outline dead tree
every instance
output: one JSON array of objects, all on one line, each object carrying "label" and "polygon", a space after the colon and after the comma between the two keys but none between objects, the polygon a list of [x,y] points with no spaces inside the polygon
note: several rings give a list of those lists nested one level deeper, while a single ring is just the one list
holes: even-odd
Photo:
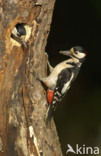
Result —
[{"label": "dead tree", "polygon": [[[4,0],[0,0],[0,156],[62,156],[62,154],[55,126],[53,120],[51,124],[51,128],[47,128],[45,122],[45,114],[47,110],[46,92],[43,87],[37,79],[36,81],[36,77],[43,77],[47,75],[47,58],[45,55],[45,49],[47,42],[47,38],[49,33],[52,16],[55,0]],[[14,26],[19,23],[24,23],[26,27],[27,34],[25,39],[27,44],[27,48],[23,48],[20,43],[11,38],[11,33]]]}]

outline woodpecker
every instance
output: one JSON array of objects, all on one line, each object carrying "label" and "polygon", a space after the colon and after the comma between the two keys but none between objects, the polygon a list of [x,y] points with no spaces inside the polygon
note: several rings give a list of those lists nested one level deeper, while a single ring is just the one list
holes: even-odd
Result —
[{"label": "woodpecker", "polygon": [[62,54],[70,57],[66,60],[58,64],[53,68],[48,61],[48,64],[50,72],[49,76],[44,78],[41,78],[40,81],[48,88],[47,93],[47,97],[49,104],[49,106],[46,117],[46,123],[48,123],[50,121],[57,106],[62,100],[65,95],[69,89],[72,83],[76,78],[78,74],[82,64],[84,61],[87,54],[87,52],[83,49],[84,48],[80,46],[76,46],[67,51],[60,51],[60,54]]},{"label": "woodpecker", "polygon": [[11,37],[17,41],[18,42],[22,44],[22,46],[26,48],[27,46],[25,42],[26,30],[24,26],[24,24],[22,24],[18,23],[13,29],[11,35]]}]

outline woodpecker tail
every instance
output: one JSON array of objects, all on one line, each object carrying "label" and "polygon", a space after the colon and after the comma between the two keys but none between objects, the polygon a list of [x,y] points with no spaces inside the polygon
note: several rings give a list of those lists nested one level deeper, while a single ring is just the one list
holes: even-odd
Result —
[{"label": "woodpecker tail", "polygon": [[50,103],[46,116],[46,124],[47,126],[50,121],[51,121],[53,114],[54,111],[51,104]]}]

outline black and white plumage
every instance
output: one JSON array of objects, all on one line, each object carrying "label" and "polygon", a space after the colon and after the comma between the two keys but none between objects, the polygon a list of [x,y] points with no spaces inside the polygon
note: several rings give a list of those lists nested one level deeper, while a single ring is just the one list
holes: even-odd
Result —
[{"label": "black and white plumage", "polygon": [[48,123],[50,121],[54,111],[56,111],[55,110],[57,106],[59,102],[60,103],[64,96],[66,94],[70,87],[72,83],[76,78],[79,72],[81,66],[85,59],[86,54],[84,49],[82,47],[78,46],[72,48],[68,51],[60,51],[61,54],[65,55],[70,57],[70,58],[60,63],[53,68],[48,62],[49,67],[51,72],[49,76],[45,78],[42,78],[41,81],[50,89],[54,91],[54,94],[52,102],[49,106],[47,114],[46,122]]},{"label": "black and white plumage", "polygon": [[18,42],[22,44],[22,46],[26,48],[27,46],[25,42],[26,31],[25,26],[24,24],[20,24],[20,23],[16,25],[13,29],[11,35],[12,38]]}]

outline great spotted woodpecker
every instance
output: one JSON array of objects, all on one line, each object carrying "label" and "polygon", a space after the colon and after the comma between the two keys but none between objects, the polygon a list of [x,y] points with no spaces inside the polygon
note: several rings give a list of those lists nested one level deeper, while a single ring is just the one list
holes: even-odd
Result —
[{"label": "great spotted woodpecker", "polygon": [[25,41],[26,29],[25,30],[24,24],[20,24],[20,23],[16,25],[13,29],[11,33],[11,37],[18,42],[19,42],[23,45],[22,46],[26,48],[27,46]]},{"label": "great spotted woodpecker", "polygon": [[50,75],[47,77],[43,78],[42,77],[40,81],[45,85],[46,85],[48,89],[47,92],[47,97],[49,104],[49,106],[46,117],[46,123],[48,123],[50,121],[53,114],[57,106],[62,100],[65,95],[69,89],[72,83],[76,78],[79,72],[81,66],[85,59],[87,53],[86,52],[83,48],[84,47],[79,46],[75,46],[68,51],[60,51],[60,55],[61,54],[71,57],[66,60],[58,64],[53,68],[48,61],[48,65],[50,70]]}]

